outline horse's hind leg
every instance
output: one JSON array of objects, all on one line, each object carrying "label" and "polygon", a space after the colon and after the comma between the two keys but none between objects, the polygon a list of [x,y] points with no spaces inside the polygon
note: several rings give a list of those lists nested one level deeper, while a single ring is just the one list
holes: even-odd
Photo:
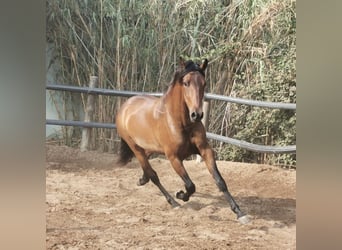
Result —
[{"label": "horse's hind leg", "polygon": [[[145,169],[147,169],[147,170],[151,168],[147,167],[148,168],[143,168],[143,174],[142,176],[138,181],[137,185],[140,186],[144,185],[150,181],[150,175],[148,171],[145,171]],[[146,156],[146,162],[149,156],[144,153],[142,154],[144,154],[144,160]],[[145,151],[142,150],[143,153]],[[147,164],[149,165],[148,161]]]},{"label": "horse's hind leg", "polygon": [[150,180],[156,185],[163,194],[168,202],[168,203],[172,205],[172,207],[177,207],[181,205],[175,201],[173,197],[169,194],[160,182],[159,178],[157,174],[153,169],[150,164],[144,150],[136,145],[133,150],[134,153],[139,162],[140,163],[144,173],[143,174],[142,178],[139,179],[138,185],[143,185],[147,183]]},{"label": "horse's hind leg", "polygon": [[137,186],[141,186],[144,185],[149,182],[150,178],[147,173],[144,172],[143,175],[139,180],[137,184],[139,185]]},{"label": "horse's hind leg", "polygon": [[178,207],[181,205],[173,199],[173,198],[166,190],[160,182],[159,178],[157,174],[152,168],[146,158],[146,159],[143,160],[142,166],[144,171],[144,175],[143,176],[140,180],[140,183],[144,183],[146,179],[143,178],[149,178],[159,189],[163,194],[168,202],[168,203],[172,205],[172,207]]},{"label": "horse's hind leg", "polygon": [[173,198],[166,190],[162,185],[159,180],[159,178],[156,172],[151,168],[151,171],[150,178],[154,184],[158,187],[165,197],[168,202],[168,203],[172,205],[172,207],[178,207],[181,205],[173,199]]}]

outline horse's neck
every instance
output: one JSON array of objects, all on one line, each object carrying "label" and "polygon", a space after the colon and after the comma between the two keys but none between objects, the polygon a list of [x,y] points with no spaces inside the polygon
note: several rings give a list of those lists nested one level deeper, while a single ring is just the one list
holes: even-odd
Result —
[{"label": "horse's neck", "polygon": [[182,91],[181,86],[180,86],[176,84],[174,86],[170,86],[170,87],[164,97],[164,102],[166,114],[173,122],[183,127],[186,127],[190,122],[188,112],[183,95]]}]

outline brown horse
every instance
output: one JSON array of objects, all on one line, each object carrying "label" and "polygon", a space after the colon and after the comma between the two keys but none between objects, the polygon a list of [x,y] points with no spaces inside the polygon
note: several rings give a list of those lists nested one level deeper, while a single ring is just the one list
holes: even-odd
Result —
[{"label": "brown horse", "polygon": [[157,186],[164,195],[169,203],[174,207],[181,206],[165,189],[160,182],[157,174],[152,168],[148,160],[149,156],[153,153],[165,154],[174,169],[184,182],[186,191],[181,191],[177,192],[176,197],[184,201],[188,201],[190,196],[195,192],[195,186],[185,169],[183,165],[183,160],[193,154],[200,154],[214,179],[220,191],[222,191],[229,203],[232,209],[242,223],[247,223],[248,219],[246,215],[242,213],[239,207],[229,192],[227,186],[218,169],[214,157],[214,153],[207,140],[205,129],[201,122],[203,115],[202,107],[205,85],[205,70],[208,63],[207,59],[200,65],[196,64],[191,61],[184,61],[181,57],[180,67],[176,72],[173,80],[166,93],[160,98],[149,96],[135,96],[130,98],[123,104],[116,117],[116,122],[117,130],[121,138],[121,142],[119,163],[125,166],[135,155],[143,170],[143,175],[139,180],[138,185],[145,185],[150,179]]}]

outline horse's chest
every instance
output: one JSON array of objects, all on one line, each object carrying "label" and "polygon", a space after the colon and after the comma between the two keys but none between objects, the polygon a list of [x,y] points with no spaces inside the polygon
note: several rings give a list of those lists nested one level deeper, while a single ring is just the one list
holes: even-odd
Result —
[{"label": "horse's chest", "polygon": [[159,133],[159,138],[161,138],[161,144],[163,145],[165,153],[170,152],[174,152],[178,155],[182,155],[182,156],[186,157],[197,152],[195,147],[192,142],[193,128],[185,128],[179,123],[175,122],[167,116],[166,122],[160,124],[160,128],[158,129]]},{"label": "horse's chest", "polygon": [[176,153],[179,157],[184,158],[188,157],[189,155],[197,153],[195,145],[192,142],[191,137],[191,133],[179,133],[177,134],[173,134],[173,136],[169,138],[169,140],[164,144],[165,146],[165,152],[169,151]]}]

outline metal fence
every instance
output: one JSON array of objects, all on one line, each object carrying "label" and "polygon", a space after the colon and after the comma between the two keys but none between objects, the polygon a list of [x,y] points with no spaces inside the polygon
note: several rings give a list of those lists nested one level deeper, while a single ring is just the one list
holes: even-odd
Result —
[{"label": "metal fence", "polygon": [[[60,84],[48,84],[46,87],[47,90],[53,90],[74,92],[98,95],[129,97],[137,95],[145,95],[162,96],[164,93],[154,93],[130,91],[112,90],[108,89],[94,88],[71,86]],[[207,138],[216,140],[227,143],[252,151],[262,153],[296,153],[296,145],[284,146],[269,146],[253,144],[251,143],[207,132]],[[296,110],[296,104],[289,103],[267,102],[250,100],[206,93],[204,98],[207,100],[217,100],[247,105],[276,109],[281,109]],[[115,124],[107,123],[92,122],[74,121],[58,120],[46,119],[46,124],[50,125],[73,126],[91,128],[105,128],[114,129],[116,128]]]}]

